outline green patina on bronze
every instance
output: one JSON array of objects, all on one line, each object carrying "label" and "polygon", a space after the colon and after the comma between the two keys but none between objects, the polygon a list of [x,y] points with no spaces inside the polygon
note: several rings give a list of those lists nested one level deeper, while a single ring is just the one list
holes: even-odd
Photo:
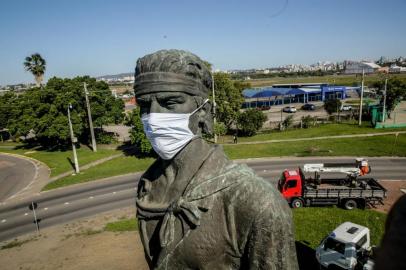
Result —
[{"label": "green patina on bronze", "polygon": [[[136,201],[141,239],[144,246],[145,256],[151,269],[298,269],[294,240],[291,211],[286,202],[275,188],[258,176],[247,166],[235,164],[228,160],[221,147],[206,143],[200,136],[203,132],[210,132],[212,126],[210,108],[211,104],[207,104],[204,109],[190,118],[189,127],[196,137],[191,141],[171,160],[157,159],[140,179]],[[136,76],[149,72],[170,72],[192,77],[207,88],[211,86],[211,75],[203,61],[191,53],[175,50],[168,50],[145,56],[137,62]],[[207,90],[185,91],[182,83],[179,88],[179,95],[186,98],[182,104],[168,106],[162,102],[154,107],[148,103],[141,104],[141,110],[151,112],[175,112],[194,111],[202,100],[195,97],[207,97]],[[155,86],[149,94],[148,89],[138,84],[143,92],[135,95],[147,100],[153,95],[160,93]],[[172,83],[170,88],[171,96],[176,92]],[[162,87],[162,94],[169,88]],[[160,84],[164,82],[161,75]]]}]

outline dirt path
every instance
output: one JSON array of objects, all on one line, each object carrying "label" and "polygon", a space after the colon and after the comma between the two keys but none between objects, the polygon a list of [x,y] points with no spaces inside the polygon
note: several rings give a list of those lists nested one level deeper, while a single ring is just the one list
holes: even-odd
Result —
[{"label": "dirt path", "polygon": [[138,232],[100,232],[107,223],[123,218],[135,217],[135,212],[134,208],[128,208],[113,211],[73,222],[68,224],[51,227],[43,230],[40,236],[32,234],[17,238],[20,243],[26,241],[22,246],[0,250],[0,268],[3,270],[52,270],[56,269],[77,270],[87,269],[88,270],[117,270],[148,270],[145,260],[142,245],[139,238]]}]

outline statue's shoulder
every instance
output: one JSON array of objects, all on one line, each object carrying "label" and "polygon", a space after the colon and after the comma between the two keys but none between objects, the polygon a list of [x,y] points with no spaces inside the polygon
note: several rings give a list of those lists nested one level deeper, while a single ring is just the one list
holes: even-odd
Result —
[{"label": "statue's shoulder", "polygon": [[234,207],[241,209],[248,209],[254,216],[262,212],[270,214],[274,211],[283,210],[288,210],[289,208],[286,201],[277,190],[276,186],[255,174],[254,170],[243,164],[238,164],[233,169],[234,172],[228,175],[235,178],[236,184],[230,187],[224,194],[224,199],[230,202],[233,202]]}]

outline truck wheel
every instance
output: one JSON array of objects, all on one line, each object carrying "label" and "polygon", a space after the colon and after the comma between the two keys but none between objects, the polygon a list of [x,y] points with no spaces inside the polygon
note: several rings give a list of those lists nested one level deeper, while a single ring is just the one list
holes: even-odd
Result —
[{"label": "truck wheel", "polygon": [[299,208],[303,207],[303,201],[301,199],[295,198],[297,199],[294,199],[291,203],[292,208]]},{"label": "truck wheel", "polygon": [[346,200],[344,204],[344,208],[347,210],[351,210],[355,208],[357,208],[357,202],[355,200],[351,199],[347,200]]}]

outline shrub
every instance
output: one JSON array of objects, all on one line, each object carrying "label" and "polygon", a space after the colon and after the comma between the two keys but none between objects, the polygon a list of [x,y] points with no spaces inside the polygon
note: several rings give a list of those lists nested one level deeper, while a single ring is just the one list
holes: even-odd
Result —
[{"label": "shrub", "polygon": [[260,111],[256,109],[249,109],[244,112],[239,114],[237,121],[237,125],[239,132],[240,136],[252,136],[256,134],[257,132],[262,126],[267,119],[266,115],[265,115]]},{"label": "shrub", "polygon": [[307,116],[303,116],[302,119],[302,127],[304,128],[308,128],[312,126],[314,126],[315,119],[312,116],[308,115]]},{"label": "shrub", "polygon": [[113,132],[99,131],[100,132],[96,132],[95,136],[97,143],[104,144],[109,144],[116,143],[117,141],[117,139],[114,133]]},{"label": "shrub", "polygon": [[293,122],[293,115],[291,115],[287,116],[283,121],[282,124],[284,127],[286,129],[292,126]]},{"label": "shrub", "polygon": [[224,136],[227,132],[227,128],[225,124],[221,122],[216,122],[216,124],[214,126],[214,130],[215,134],[219,136],[220,138],[220,136]]},{"label": "shrub", "polygon": [[335,112],[337,112],[341,107],[342,102],[338,99],[329,99],[324,102],[324,108],[329,115],[330,115]]}]

